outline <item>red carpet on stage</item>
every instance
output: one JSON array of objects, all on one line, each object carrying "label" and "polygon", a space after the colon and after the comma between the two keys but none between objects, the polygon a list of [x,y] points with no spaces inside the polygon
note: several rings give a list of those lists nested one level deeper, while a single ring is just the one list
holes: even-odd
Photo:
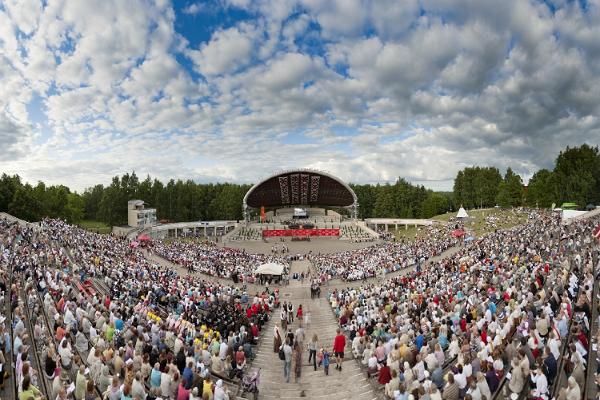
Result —
[{"label": "red carpet on stage", "polygon": [[294,237],[301,236],[327,236],[325,237],[339,236],[339,229],[274,229],[270,230],[263,230],[262,233],[263,237],[277,237],[290,236]]}]

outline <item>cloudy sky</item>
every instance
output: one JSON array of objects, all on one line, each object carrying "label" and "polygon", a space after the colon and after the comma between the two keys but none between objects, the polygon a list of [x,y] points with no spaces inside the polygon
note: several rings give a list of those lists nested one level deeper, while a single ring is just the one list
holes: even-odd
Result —
[{"label": "cloudy sky", "polygon": [[198,182],[220,181],[251,182],[282,168],[309,167],[328,171],[352,182],[386,182],[400,176],[435,189],[450,189],[457,170],[469,165],[494,165],[504,170],[509,164],[526,178],[539,168],[551,166],[559,150],[569,144],[600,144],[600,0],[542,1],[512,0],[320,0],[108,1],[0,0],[0,172],[17,173],[30,182],[62,183],[79,190],[96,183],[107,183],[113,175],[135,170],[139,176],[190,178]]}]

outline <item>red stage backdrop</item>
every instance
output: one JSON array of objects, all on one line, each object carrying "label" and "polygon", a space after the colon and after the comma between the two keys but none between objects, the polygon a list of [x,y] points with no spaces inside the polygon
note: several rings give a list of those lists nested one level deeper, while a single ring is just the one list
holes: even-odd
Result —
[{"label": "red stage backdrop", "polygon": [[262,230],[263,237],[271,237],[294,236],[339,236],[339,229],[282,229],[278,230]]}]

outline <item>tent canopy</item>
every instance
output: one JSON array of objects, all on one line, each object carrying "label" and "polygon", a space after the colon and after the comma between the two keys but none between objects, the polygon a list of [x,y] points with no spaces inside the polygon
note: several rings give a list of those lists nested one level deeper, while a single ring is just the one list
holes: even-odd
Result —
[{"label": "tent canopy", "polygon": [[284,266],[280,264],[274,263],[267,263],[265,264],[259,265],[255,271],[256,274],[271,275],[281,275],[283,274]]},{"label": "tent canopy", "polygon": [[459,218],[468,218],[469,216],[464,208],[461,206],[458,212],[456,217]]}]

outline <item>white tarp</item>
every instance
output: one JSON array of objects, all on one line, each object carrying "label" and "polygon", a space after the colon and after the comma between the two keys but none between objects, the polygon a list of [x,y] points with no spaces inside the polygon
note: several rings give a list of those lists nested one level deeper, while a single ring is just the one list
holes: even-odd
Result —
[{"label": "white tarp", "polygon": [[255,271],[256,274],[275,275],[281,275],[283,274],[284,266],[280,264],[274,263],[266,263],[268,264],[263,264],[258,267]]},{"label": "white tarp", "polygon": [[469,217],[466,211],[463,207],[460,207],[460,208],[456,217],[459,218],[467,218]]}]

